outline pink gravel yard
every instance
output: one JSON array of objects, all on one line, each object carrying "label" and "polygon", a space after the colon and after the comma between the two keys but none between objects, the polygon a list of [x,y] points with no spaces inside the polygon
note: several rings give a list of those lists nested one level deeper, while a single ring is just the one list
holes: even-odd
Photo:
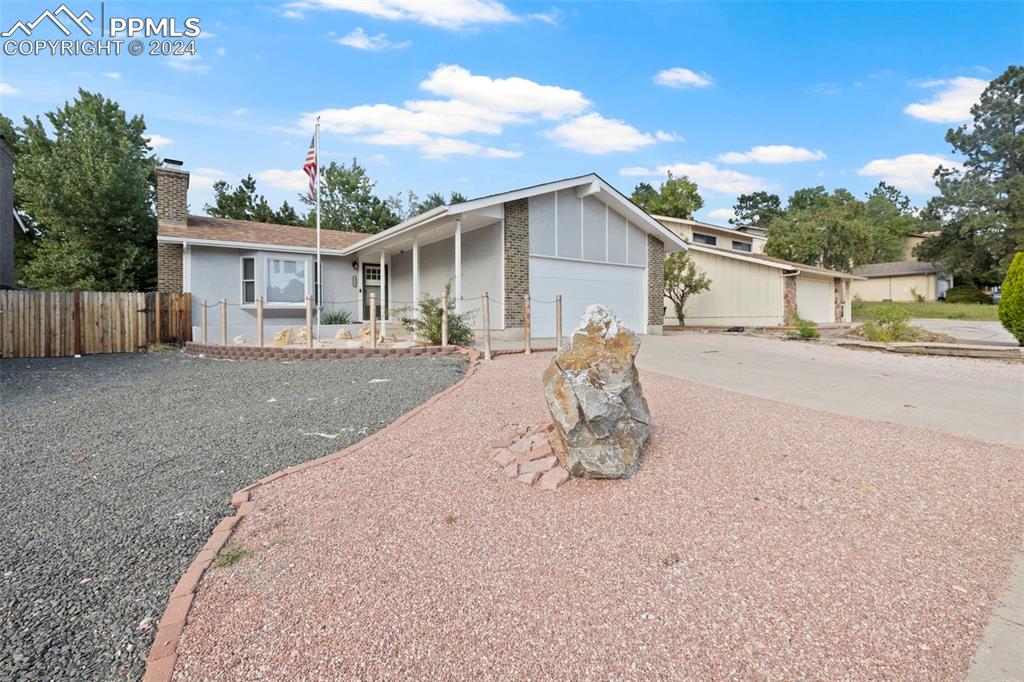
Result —
[{"label": "pink gravel yard", "polygon": [[656,424],[637,477],[623,481],[569,481],[556,491],[519,484],[495,465],[489,440],[547,420],[539,376],[551,354],[501,357],[482,365],[465,384],[366,447],[344,458],[271,482],[253,492],[254,510],[241,520],[230,543],[253,554],[205,574],[176,653],[175,680],[560,678],[821,679],[963,679],[1024,531],[1024,458],[1019,450],[907,427],[831,415],[649,373],[640,373]]}]

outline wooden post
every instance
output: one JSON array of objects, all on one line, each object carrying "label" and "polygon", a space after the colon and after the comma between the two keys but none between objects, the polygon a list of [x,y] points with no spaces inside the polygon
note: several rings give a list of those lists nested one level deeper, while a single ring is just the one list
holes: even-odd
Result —
[{"label": "wooden post", "polygon": [[225,298],[220,298],[220,345],[225,346],[227,345],[227,303]]},{"label": "wooden post", "polygon": [[306,324],[305,328],[306,334],[306,340],[307,348],[313,348],[312,325],[312,299],[309,295],[305,297],[306,309]]},{"label": "wooden post", "polygon": [[264,315],[263,298],[258,296],[256,301],[257,309],[257,345],[262,348],[264,344]]},{"label": "wooden post", "polygon": [[555,321],[556,337],[556,350],[561,350],[562,340],[562,297],[560,294],[555,296],[555,313],[556,317]]},{"label": "wooden post", "polygon": [[163,341],[162,330],[162,294],[158,291],[155,296],[155,303],[154,307],[155,313],[155,336],[153,343],[159,344]]},{"label": "wooden post", "polygon": [[191,292],[184,292],[184,298],[185,308],[183,312],[184,334],[183,342],[192,342],[192,303],[193,297]]},{"label": "wooden post", "polygon": [[74,355],[82,355],[82,320],[81,297],[81,290],[77,287],[74,291]]},{"label": "wooden post", "polygon": [[524,353],[527,355],[531,354],[531,303],[529,294],[528,293],[524,295]]},{"label": "wooden post", "polygon": [[490,318],[489,313],[489,297],[488,292],[484,291],[482,297],[482,313],[484,332],[484,356],[486,360],[491,360]]},{"label": "wooden post", "polygon": [[442,296],[441,306],[442,308],[441,335],[441,343],[442,347],[447,347],[448,343],[448,296],[446,292]]},{"label": "wooden post", "polygon": [[376,305],[376,294],[372,293],[370,295],[370,305],[369,309],[370,317],[370,326],[371,348],[376,349],[377,345],[377,333],[376,320],[377,316]]},{"label": "wooden post", "polygon": [[204,345],[208,344],[208,333],[207,312],[208,306],[205,298],[202,304],[201,327],[202,342]]}]

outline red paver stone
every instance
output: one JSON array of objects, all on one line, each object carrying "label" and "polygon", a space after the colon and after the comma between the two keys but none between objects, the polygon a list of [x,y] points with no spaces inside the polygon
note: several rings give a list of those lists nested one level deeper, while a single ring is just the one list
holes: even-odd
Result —
[{"label": "red paver stone", "polygon": [[528,485],[532,485],[541,475],[541,471],[528,471],[530,472],[520,473],[517,479],[519,482],[524,483]]},{"label": "red paver stone", "polygon": [[495,452],[494,459],[499,466],[504,467],[516,460],[516,456],[507,449],[502,449]]},{"label": "red paver stone", "polygon": [[507,476],[511,478],[518,476],[518,463],[513,462],[506,465],[503,469],[503,473]]},{"label": "red paver stone", "polygon": [[535,472],[542,473],[549,471],[556,463],[557,459],[553,456],[543,458],[519,464],[519,470],[520,474]]},{"label": "red paver stone", "polygon": [[543,474],[540,480],[540,486],[545,489],[550,490],[555,490],[569,479],[569,473],[563,467],[556,467]]}]

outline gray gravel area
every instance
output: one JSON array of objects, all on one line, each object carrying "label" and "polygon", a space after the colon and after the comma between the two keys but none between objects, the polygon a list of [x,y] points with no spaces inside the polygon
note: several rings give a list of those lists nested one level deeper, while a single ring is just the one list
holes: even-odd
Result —
[{"label": "gray gravel area", "polygon": [[284,363],[215,361],[168,352],[0,362],[0,450],[2,454],[0,548],[0,679],[135,679],[144,672],[145,656],[169,593],[219,520],[230,513],[229,498],[235,490],[287,466],[339,450],[372,433],[460,378],[467,368],[463,358],[356,359]]}]

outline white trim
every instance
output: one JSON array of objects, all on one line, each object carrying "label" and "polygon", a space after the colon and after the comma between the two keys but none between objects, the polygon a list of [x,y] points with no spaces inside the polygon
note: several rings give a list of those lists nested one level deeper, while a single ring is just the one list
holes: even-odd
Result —
[{"label": "white trim", "polygon": [[643,269],[647,265],[639,265],[627,263],[621,263],[609,261],[600,261],[577,258],[573,258],[547,255],[545,254],[529,253],[527,257],[534,258],[538,258],[563,261],[588,263],[598,265],[607,265],[621,267],[627,267],[637,269]]},{"label": "white trim", "polygon": [[505,263],[506,256],[505,251],[505,219],[503,210],[503,215],[501,221],[501,237],[500,260],[500,282],[501,280],[500,295],[501,323],[499,329],[505,330],[506,294]]},{"label": "white trim", "polygon": [[[239,301],[241,305],[248,305],[245,300],[244,289],[245,280],[244,273],[244,261],[247,259],[253,259],[253,274],[254,298],[258,298],[259,290],[258,285],[259,279],[257,275],[257,254],[239,254],[239,277],[240,296]],[[255,300],[250,304],[255,306]]]},{"label": "white trim", "polygon": [[455,294],[455,313],[462,313],[462,297],[463,293],[462,284],[462,222],[461,218],[457,218],[455,222],[454,249],[454,262]]},{"label": "white trim", "polygon": [[795,271],[807,275],[815,275],[826,278],[830,277],[853,280],[863,280],[867,278],[847,273],[828,270],[793,262],[779,263],[758,258],[758,254],[749,254],[729,249],[713,247],[695,243],[690,245],[690,249],[699,252],[735,259],[786,271]]},{"label": "white trim", "polygon": [[183,288],[183,293],[191,293],[191,275],[192,271],[191,254],[190,246],[188,242],[184,242],[182,246],[183,250],[182,266],[183,270],[182,276]]},{"label": "white trim", "polygon": [[388,306],[388,277],[387,256],[386,251],[382,249],[380,255],[380,283],[379,287],[381,294],[379,303],[381,314],[380,313],[381,332],[382,336],[386,336],[386,324],[389,313]]},{"label": "white trim", "polygon": [[[420,312],[418,304],[420,297],[420,283],[419,260],[419,240],[414,238],[412,250],[412,282],[413,304],[413,317],[418,322],[420,318]],[[414,340],[418,340],[417,335],[414,331],[413,336]]]},{"label": "white trim", "polygon": [[[186,244],[220,248],[245,249],[267,251],[275,251],[287,253],[315,254],[315,247],[299,247],[261,243],[239,242],[166,236],[158,235],[157,242]],[[345,255],[342,251],[333,249],[321,249],[323,255],[341,256]]]},{"label": "white trim", "polygon": [[359,303],[359,322],[364,323],[368,321],[364,319],[365,302],[365,285],[363,267],[361,256],[360,253],[357,257],[357,264]]}]

